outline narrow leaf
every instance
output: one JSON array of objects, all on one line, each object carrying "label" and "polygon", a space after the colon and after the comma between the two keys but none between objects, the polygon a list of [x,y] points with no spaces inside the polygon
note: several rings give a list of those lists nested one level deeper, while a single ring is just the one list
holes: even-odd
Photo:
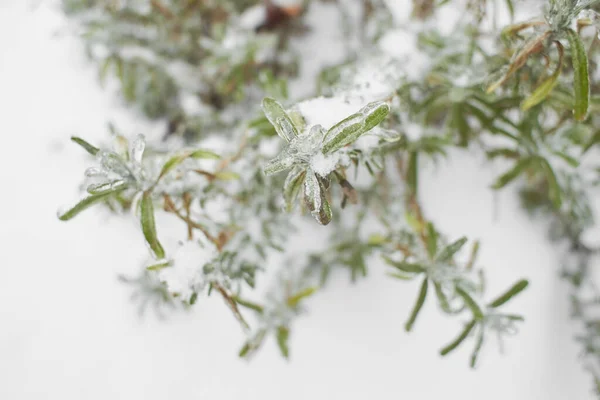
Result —
[{"label": "narrow leaf", "polygon": [[300,301],[312,295],[317,292],[318,287],[309,287],[300,291],[287,299],[287,304],[291,307],[295,307],[298,305]]},{"label": "narrow leaf", "polygon": [[430,258],[430,260],[434,258],[437,252],[438,240],[438,234],[435,229],[435,228],[431,222],[430,221],[427,225],[427,251]]},{"label": "narrow leaf", "polygon": [[564,50],[560,42],[555,42],[559,50],[559,57],[558,64],[554,73],[540,84],[532,93],[528,98],[524,100],[521,106],[522,110],[527,110],[545,100],[550,94],[556,85],[559,77],[562,70]]},{"label": "narrow leaf", "polygon": [[464,245],[467,241],[467,237],[462,237],[444,248],[437,257],[437,260],[441,262],[446,262],[450,260]]},{"label": "narrow leaf", "polygon": [[269,98],[265,98],[262,103],[262,107],[266,117],[276,130],[277,134],[287,142],[289,142],[299,134],[291,118],[285,111],[280,103],[273,99]]},{"label": "narrow leaf", "polygon": [[151,192],[147,191],[143,193],[143,194],[140,206],[141,208],[141,225],[144,236],[148,244],[156,257],[156,258],[161,259],[165,257],[165,253],[163,248],[158,239],[156,230],[153,205],[151,196]]},{"label": "narrow leaf", "polygon": [[476,325],[476,321],[473,320],[467,324],[456,339],[440,350],[440,355],[444,356],[456,349],[469,335],[472,330]]},{"label": "narrow leaf", "polygon": [[550,200],[555,208],[558,209],[561,207],[562,201],[562,191],[559,185],[555,174],[552,168],[546,159],[540,157],[539,160],[548,182],[548,195]]},{"label": "narrow leaf", "polygon": [[589,84],[588,61],[585,48],[579,34],[569,28],[566,32],[568,41],[570,45],[572,61],[574,73],[574,115],[576,120],[581,121],[586,118],[589,104],[590,92]]},{"label": "narrow leaf", "polygon": [[396,268],[403,272],[412,273],[421,273],[425,271],[425,267],[421,265],[402,261],[395,261],[384,255],[382,257],[387,264]]},{"label": "narrow leaf", "polygon": [[328,130],[324,138],[322,152],[325,154],[331,153],[357,140],[362,135],[376,126],[386,117],[390,109],[388,104],[383,102],[374,102],[368,104],[356,113],[339,122]]},{"label": "narrow leaf", "polygon": [[281,353],[286,359],[289,358],[289,348],[288,344],[289,336],[289,329],[286,327],[281,326],[277,328],[277,332],[276,336],[279,349],[280,349]]},{"label": "narrow leaf", "polygon": [[163,166],[159,175],[159,180],[168,173],[184,161],[189,158],[200,159],[219,159],[220,156],[210,151],[206,150],[190,150],[174,156],[169,159]]},{"label": "narrow leaf", "polygon": [[411,330],[421,309],[424,304],[426,297],[428,289],[428,281],[426,277],[422,283],[420,289],[418,297],[410,316],[409,320],[405,323],[405,329],[408,333]]},{"label": "narrow leaf", "polygon": [[407,176],[407,183],[412,195],[416,196],[418,188],[418,152],[413,151],[409,153]]},{"label": "narrow leaf", "polygon": [[474,319],[478,321],[483,320],[484,316],[483,312],[479,306],[471,296],[471,295],[458,286],[456,292],[464,301],[467,306],[471,311],[473,315]]},{"label": "narrow leaf", "polygon": [[530,165],[532,161],[532,157],[526,157],[518,161],[513,168],[501,175],[492,186],[493,189],[499,189],[505,186],[511,182],[515,179]]},{"label": "narrow leaf", "polygon": [[79,145],[84,149],[90,154],[95,156],[98,152],[100,150],[83,139],[75,136],[72,136],[70,140]]},{"label": "narrow leaf", "polygon": [[296,199],[302,187],[306,175],[306,171],[300,168],[294,168],[287,176],[284,185],[283,194],[286,205],[287,212],[291,212],[293,208]]},{"label": "narrow leaf", "polygon": [[511,298],[515,296],[525,289],[528,285],[528,280],[521,280],[516,283],[503,294],[491,302],[487,305],[492,308],[496,308],[508,302]]},{"label": "narrow leaf", "polygon": [[481,327],[477,336],[475,347],[471,355],[470,365],[473,369],[476,365],[477,359],[479,355],[481,349],[483,345],[484,337],[484,331],[483,327]]},{"label": "narrow leaf", "polygon": [[81,212],[93,205],[107,198],[113,194],[122,190],[126,188],[120,187],[110,191],[103,192],[99,194],[91,195],[83,199],[73,207],[64,212],[59,213],[58,218],[62,221],[66,221],[71,219],[77,215]]}]

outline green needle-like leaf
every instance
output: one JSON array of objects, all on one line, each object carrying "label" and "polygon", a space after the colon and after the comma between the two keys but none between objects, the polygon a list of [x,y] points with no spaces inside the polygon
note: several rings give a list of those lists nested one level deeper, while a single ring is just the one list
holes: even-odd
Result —
[{"label": "green needle-like leaf", "polygon": [[159,175],[158,181],[159,180],[168,173],[180,164],[185,160],[189,158],[198,159],[218,159],[221,157],[219,155],[213,152],[206,150],[200,150],[190,150],[174,156],[169,159],[163,166]]},{"label": "green needle-like leaf", "polygon": [[265,98],[262,103],[262,107],[266,117],[274,127],[279,136],[289,143],[294,137],[298,136],[298,131],[291,118],[285,111],[281,104],[271,98]]},{"label": "green needle-like leaf", "polygon": [[532,161],[532,157],[523,158],[516,163],[514,167],[499,177],[496,181],[492,186],[493,189],[499,189],[505,186],[511,182],[519,176],[525,169],[529,167]]},{"label": "green needle-like leaf", "polygon": [[462,237],[444,248],[437,257],[437,261],[442,262],[446,262],[450,260],[464,245],[467,241],[467,237]]},{"label": "green needle-like leaf", "polygon": [[62,221],[67,221],[71,219],[77,215],[81,212],[93,205],[107,198],[113,194],[125,189],[125,187],[119,187],[115,189],[110,191],[106,191],[98,194],[91,195],[83,199],[73,207],[64,212],[59,214],[58,218]]},{"label": "green needle-like leaf", "polygon": [[413,151],[408,154],[408,168],[406,174],[407,183],[412,195],[416,196],[418,188],[418,152]]},{"label": "green needle-like leaf", "polygon": [[516,283],[503,294],[491,302],[487,305],[492,308],[497,308],[504,304],[512,298],[517,295],[522,291],[528,286],[528,280],[521,280]]},{"label": "green needle-like leaf", "polygon": [[540,84],[532,93],[527,99],[525,99],[521,106],[522,110],[527,110],[545,100],[550,94],[558,82],[558,79],[560,75],[562,70],[563,58],[564,52],[563,47],[559,42],[555,42],[559,50],[559,57],[558,64],[554,73]]},{"label": "green needle-like leaf", "polygon": [[586,50],[579,34],[569,28],[566,32],[567,38],[570,44],[572,61],[574,73],[574,115],[576,120],[581,121],[586,118],[589,104],[590,92],[589,83],[588,62]]},{"label": "green needle-like leaf", "polygon": [[277,337],[277,343],[281,353],[286,359],[289,358],[289,348],[288,344],[289,336],[289,329],[286,327],[281,326],[277,328],[276,339]]},{"label": "green needle-like leaf", "polygon": [[100,150],[83,139],[72,135],[71,140],[79,145],[84,149],[90,154],[95,156],[98,152]]},{"label": "green needle-like leaf", "polygon": [[477,321],[473,320],[467,324],[456,339],[440,350],[440,355],[444,356],[456,349],[468,336],[475,326]]},{"label": "green needle-like leaf", "polygon": [[146,240],[157,259],[161,259],[165,257],[165,253],[163,248],[158,239],[156,230],[153,205],[152,201],[151,192],[147,191],[143,193],[143,194],[140,206],[141,208],[141,224],[143,233]]},{"label": "green needle-like leaf", "polygon": [[428,289],[428,280],[426,277],[422,282],[417,300],[414,306],[408,321],[407,321],[405,325],[405,329],[407,332],[411,331],[413,325],[421,309],[425,302]]},{"label": "green needle-like leaf", "polygon": [[334,152],[347,145],[356,141],[359,137],[379,124],[387,115],[390,109],[386,102],[374,102],[368,104],[356,113],[344,119],[329,129],[324,137],[322,151],[325,154]]},{"label": "green needle-like leaf", "polygon": [[461,288],[457,286],[456,292],[464,301],[466,306],[470,309],[473,315],[474,319],[478,321],[483,320],[484,315],[482,310],[476,302],[471,296],[471,295]]}]

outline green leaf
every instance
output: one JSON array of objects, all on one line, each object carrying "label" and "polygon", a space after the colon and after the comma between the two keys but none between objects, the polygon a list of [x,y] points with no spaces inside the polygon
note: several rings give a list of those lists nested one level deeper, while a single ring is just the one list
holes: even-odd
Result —
[{"label": "green leaf", "polygon": [[233,298],[237,304],[252,310],[259,313],[262,313],[264,309],[261,305],[242,299],[241,298],[237,296],[233,296]]},{"label": "green leaf", "polygon": [[436,258],[438,262],[446,262],[450,260],[464,245],[467,241],[467,237],[463,237],[445,247],[438,255]]},{"label": "green leaf", "polygon": [[421,273],[426,271],[425,267],[421,265],[402,261],[396,261],[384,255],[382,257],[387,264],[396,268],[403,272],[412,273]]},{"label": "green leaf", "polygon": [[566,32],[567,38],[570,44],[572,61],[574,73],[574,115],[576,120],[581,121],[586,118],[588,109],[590,96],[588,62],[586,51],[583,43],[578,33],[569,28]]},{"label": "green leaf", "polygon": [[158,239],[156,230],[153,205],[150,191],[143,192],[143,194],[140,206],[141,208],[141,224],[143,233],[146,240],[157,259],[161,259],[165,257],[165,253],[163,248]]},{"label": "green leaf", "polygon": [[478,321],[483,320],[484,316],[483,312],[479,306],[471,296],[471,295],[458,286],[456,292],[464,301],[467,306],[471,311],[473,315],[474,319]]},{"label": "green leaf", "polygon": [[148,267],[145,268],[150,271],[157,271],[171,266],[171,261],[167,260],[165,260],[165,261],[148,266]]},{"label": "green leaf", "polygon": [[123,180],[116,180],[110,182],[98,184],[93,184],[89,185],[86,189],[89,194],[96,195],[105,193],[109,192],[113,192],[117,190],[125,189],[127,185],[127,182]]},{"label": "green leaf", "polygon": [[316,287],[309,287],[300,291],[287,299],[287,302],[288,306],[292,307],[296,307],[299,303],[302,300],[313,295],[313,294],[317,292],[318,288]]},{"label": "green leaf", "polygon": [[215,174],[215,178],[221,180],[227,181],[240,179],[240,175],[239,174],[232,171],[220,171]]},{"label": "green leaf", "polygon": [[158,180],[159,180],[185,160],[189,158],[200,159],[218,159],[221,157],[213,152],[206,150],[190,150],[174,156],[169,159],[163,166],[159,175]]},{"label": "green leaf", "polygon": [[325,188],[322,180],[318,178],[311,168],[306,169],[306,176],[304,182],[304,196],[306,205],[313,216],[321,225],[328,225],[332,218],[332,212],[326,196]]},{"label": "green leaf", "polygon": [[532,157],[526,157],[518,161],[513,168],[501,175],[492,186],[493,189],[499,189],[505,186],[511,182],[519,176],[525,169],[529,167],[532,161]]},{"label": "green leaf", "polygon": [[440,356],[444,356],[456,349],[468,336],[475,326],[477,321],[473,320],[465,325],[464,329],[461,332],[458,337],[446,346],[440,350]]},{"label": "green leaf", "polygon": [[503,294],[491,302],[487,305],[492,308],[496,308],[499,307],[507,302],[512,298],[517,295],[522,291],[528,286],[528,280],[521,280],[516,283]]},{"label": "green leaf", "polygon": [[289,358],[289,348],[288,344],[289,338],[289,329],[286,327],[280,326],[277,328],[277,332],[276,336],[279,349],[280,349],[281,353],[286,359]]},{"label": "green leaf", "polygon": [[290,168],[293,164],[293,159],[285,150],[280,153],[274,158],[268,161],[263,167],[263,172],[267,175],[272,175],[281,172]]},{"label": "green leaf", "polygon": [[280,103],[273,99],[266,97],[261,104],[266,117],[276,130],[277,134],[287,142],[289,142],[298,135],[297,129],[289,115],[285,111]]},{"label": "green leaf", "polygon": [[418,188],[418,152],[413,151],[409,153],[407,176],[407,183],[412,195],[416,196]]},{"label": "green leaf", "polygon": [[484,337],[484,331],[483,327],[481,327],[477,336],[475,347],[471,355],[470,365],[473,369],[476,365],[477,359],[481,349],[483,345]]},{"label": "green leaf", "polygon": [[426,297],[428,289],[428,280],[426,277],[422,282],[417,300],[414,306],[408,321],[407,321],[405,325],[405,329],[408,333],[411,330],[421,309],[424,304]]},{"label": "green leaf", "polygon": [[306,171],[300,168],[294,168],[287,176],[284,185],[283,194],[286,205],[287,212],[291,212],[296,199],[302,187],[306,175]]},{"label": "green leaf", "polygon": [[561,207],[562,201],[562,191],[559,185],[555,174],[553,170],[548,161],[540,157],[539,160],[548,182],[548,195],[550,200],[555,208],[558,209]]},{"label": "green leaf", "polygon": [[93,205],[107,198],[113,194],[125,189],[125,187],[119,187],[111,191],[103,192],[99,194],[91,195],[83,199],[73,207],[64,212],[58,214],[58,218],[62,221],[67,221],[71,219],[77,215],[81,212]]},{"label": "green leaf", "polygon": [[430,260],[434,258],[437,252],[438,240],[438,234],[435,229],[435,228],[431,222],[430,221],[427,225],[427,251],[430,258]]},{"label": "green leaf", "polygon": [[75,136],[72,136],[70,140],[79,145],[90,154],[95,156],[98,152],[100,150],[83,139]]},{"label": "green leaf", "polygon": [[347,145],[356,141],[359,137],[379,124],[387,115],[390,109],[388,104],[383,102],[374,102],[368,104],[356,113],[344,119],[329,129],[325,135],[323,142],[322,152],[326,154],[334,152]]},{"label": "green leaf", "polygon": [[559,57],[558,64],[554,73],[540,84],[532,93],[527,99],[525,99],[521,105],[522,110],[527,110],[540,103],[546,99],[550,94],[556,85],[562,70],[563,58],[564,51],[562,45],[558,42],[554,42],[557,44],[559,51]]}]

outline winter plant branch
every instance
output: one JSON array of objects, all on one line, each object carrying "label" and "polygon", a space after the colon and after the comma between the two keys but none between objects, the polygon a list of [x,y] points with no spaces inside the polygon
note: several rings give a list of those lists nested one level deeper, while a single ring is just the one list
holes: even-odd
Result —
[{"label": "winter plant branch", "polygon": [[[121,278],[134,286],[142,304],[190,306],[213,292],[221,297],[248,337],[239,354],[248,358],[273,334],[283,356],[290,356],[289,340],[294,318],[306,310],[307,297],[324,288],[333,268],[347,268],[353,281],[384,262],[391,278],[416,282],[420,289],[413,306],[407,305],[406,331],[414,331],[421,307],[433,297],[441,313],[459,321],[456,333],[439,352],[444,356],[472,338],[471,366],[475,366],[481,349],[490,336],[514,336],[524,317],[503,310],[503,306],[526,288],[529,282],[519,276],[504,292],[489,296],[477,258],[479,243],[475,240],[466,252],[467,237],[449,238],[427,217],[420,200],[419,179],[421,169],[467,147],[485,154],[490,163],[500,163],[508,169],[490,185],[495,191],[519,182],[524,209],[550,220],[550,235],[564,250],[563,277],[572,284],[573,315],[583,323],[582,343],[586,367],[599,378],[598,320],[593,314],[599,299],[589,271],[600,246],[589,243],[586,233],[594,224],[590,200],[600,183],[598,153],[598,28],[597,1],[553,0],[539,4],[538,17],[514,23],[523,4],[512,0],[498,2],[490,0],[448,1],[413,0],[411,19],[402,23],[393,17],[392,3],[379,0],[329,3],[305,0],[292,7],[257,0],[210,2],[184,1],[148,1],[130,2],[63,0],[63,8],[84,36],[89,57],[99,63],[101,80],[115,82],[125,102],[166,128],[163,138],[127,137],[112,129],[112,142],[98,147],[78,137],[71,138],[97,161],[85,171],[85,198],[58,214],[65,221],[94,205],[104,205],[114,213],[132,212],[149,250],[148,262],[140,278]],[[319,35],[319,24],[307,17],[318,7],[334,7],[345,39],[333,45],[344,52],[341,63],[306,69],[303,47],[308,35]],[[296,240],[310,213],[315,234],[323,235],[320,249],[303,250]],[[262,300],[253,288],[269,272],[276,276]],[[454,6],[465,17],[451,22],[436,17]],[[161,228],[167,224],[181,224],[180,237],[168,237]],[[506,10],[510,16],[501,29],[493,28]],[[287,260],[281,268],[272,264],[275,253]],[[314,85],[317,90],[308,96],[301,88]]]}]

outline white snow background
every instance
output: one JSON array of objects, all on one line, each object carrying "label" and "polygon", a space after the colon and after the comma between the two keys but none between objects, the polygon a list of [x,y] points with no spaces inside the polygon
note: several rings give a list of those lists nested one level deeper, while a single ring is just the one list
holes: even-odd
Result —
[{"label": "white snow background", "polygon": [[113,120],[137,134],[147,128],[124,110],[114,96],[99,87],[94,67],[86,63],[80,43],[74,37],[52,37],[66,23],[51,4],[43,1],[35,10],[24,0],[0,0],[0,259],[0,400],[74,399],[264,399],[414,399],[459,398],[469,400],[591,399],[591,381],[576,358],[579,348],[574,342],[575,324],[568,319],[567,288],[558,280],[557,254],[545,238],[545,227],[525,217],[513,190],[502,191],[495,199],[488,187],[499,172],[483,166],[483,158],[457,151],[442,167],[425,170],[421,179],[426,213],[451,237],[466,236],[481,240],[480,263],[486,267],[490,295],[497,294],[521,277],[531,279],[530,287],[507,307],[527,318],[518,335],[506,341],[505,354],[500,354],[495,340],[486,342],[477,371],[467,367],[472,341],[442,360],[437,351],[458,334],[460,324],[441,315],[433,302],[427,302],[411,334],[404,333],[403,325],[415,299],[419,285],[387,279],[383,268],[373,265],[368,278],[351,285],[343,274],[308,302],[310,312],[295,323],[291,338],[291,361],[282,360],[274,343],[270,340],[250,363],[236,357],[243,338],[238,325],[219,298],[199,301],[190,313],[177,313],[162,322],[150,314],[141,320],[129,300],[130,288],[116,281],[117,274],[138,271],[146,249],[134,220],[111,217],[99,210],[87,211],[68,224],[57,221],[56,209],[75,200],[87,159],[69,140],[76,133],[94,142],[106,137],[106,121]]}]

